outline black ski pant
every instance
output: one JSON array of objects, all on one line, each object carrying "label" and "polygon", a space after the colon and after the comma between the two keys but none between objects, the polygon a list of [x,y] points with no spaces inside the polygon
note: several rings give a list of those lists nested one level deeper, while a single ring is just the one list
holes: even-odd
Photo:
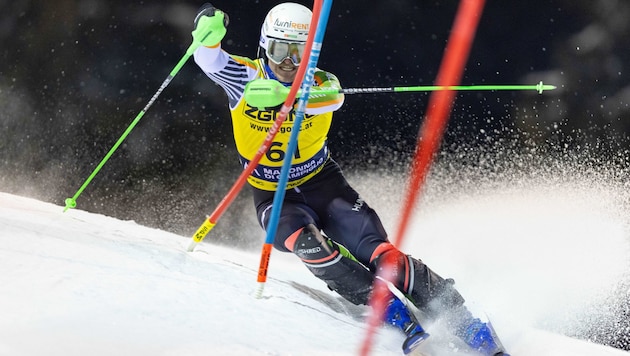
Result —
[{"label": "black ski pant", "polygon": [[[295,188],[286,191],[277,231],[274,241],[274,248],[286,252],[290,251],[285,244],[285,240],[292,234],[308,224],[313,224],[332,240],[346,247],[351,254],[365,266],[368,266],[374,252],[378,245],[387,241],[387,235],[377,214],[371,207],[360,198],[358,193],[349,185],[337,163],[330,158],[321,171],[305,183]],[[273,203],[274,192],[254,189],[254,200],[259,222],[265,231]]]},{"label": "black ski pant", "polygon": [[[452,282],[443,279],[419,260],[404,254],[388,242],[386,233],[376,212],[365,203],[345,179],[339,166],[330,158],[322,171],[305,183],[286,192],[274,241],[274,247],[281,251],[294,253],[299,256],[313,274],[327,283],[330,288],[355,304],[366,304],[370,295],[374,274],[382,267],[380,263],[385,255],[390,255],[389,260],[394,262],[396,273],[393,277],[396,287],[408,294],[419,308],[435,317],[442,310],[447,310],[463,304],[464,300],[452,286]],[[253,189],[259,224],[266,230],[273,202],[274,192]],[[329,245],[319,231],[320,229],[328,238],[345,247],[361,263],[342,257],[336,244]]]}]

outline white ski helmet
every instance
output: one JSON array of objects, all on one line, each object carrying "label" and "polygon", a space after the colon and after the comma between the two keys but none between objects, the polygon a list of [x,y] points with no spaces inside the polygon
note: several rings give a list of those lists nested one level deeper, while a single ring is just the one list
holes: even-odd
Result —
[{"label": "white ski helmet", "polygon": [[277,5],[269,11],[262,25],[259,46],[266,51],[270,40],[275,40],[292,43],[305,43],[307,40],[312,14],[311,10],[304,6],[296,3],[292,3],[288,2]]}]

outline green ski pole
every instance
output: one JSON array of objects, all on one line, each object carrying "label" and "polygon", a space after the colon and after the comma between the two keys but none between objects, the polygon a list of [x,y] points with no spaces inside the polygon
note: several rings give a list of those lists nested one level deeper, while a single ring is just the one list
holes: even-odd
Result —
[{"label": "green ski pole", "polygon": [[202,44],[202,39],[198,41],[195,40],[189,47],[184,55],[175,66],[156,92],[143,109],[139,113],[113,146],[93,171],[74,195],[73,197],[65,199],[65,205],[64,212],[72,208],[76,208],[76,200],[82,193],[97,174],[130,133],[161,93],[165,89],[187,61],[193,54],[198,47]]},{"label": "green ski pole", "polygon": [[[355,88],[336,89],[330,88],[312,88],[311,97],[323,94],[335,94],[339,93],[346,94],[365,94],[388,93],[415,92],[425,92],[449,90],[458,91],[500,91],[535,90],[541,95],[543,91],[556,89],[555,85],[545,85],[542,81],[535,85],[467,85],[445,86],[417,86],[395,87]],[[262,80],[251,81],[247,85],[247,100],[249,105],[256,107],[275,107],[286,98],[289,90],[280,83],[274,80]]]}]

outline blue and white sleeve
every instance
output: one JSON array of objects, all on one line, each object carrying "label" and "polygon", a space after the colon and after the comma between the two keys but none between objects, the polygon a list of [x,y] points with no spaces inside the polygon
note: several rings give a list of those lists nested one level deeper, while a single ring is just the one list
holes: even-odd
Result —
[{"label": "blue and white sleeve", "polygon": [[200,47],[195,51],[194,56],[195,61],[201,69],[205,72],[207,76],[224,89],[228,97],[230,108],[234,108],[242,100],[246,84],[256,77],[258,71],[255,66],[249,65],[248,61],[238,57],[234,57],[223,50],[218,46],[214,47]]}]

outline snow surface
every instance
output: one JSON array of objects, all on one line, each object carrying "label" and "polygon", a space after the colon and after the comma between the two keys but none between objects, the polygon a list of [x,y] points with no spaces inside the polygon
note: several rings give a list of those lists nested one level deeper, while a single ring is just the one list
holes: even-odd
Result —
[{"label": "snow surface", "polygon": [[[261,299],[255,298],[259,254],[204,242],[192,253],[185,252],[190,238],[79,210],[62,213],[64,207],[0,192],[0,355],[357,355],[366,329],[361,317],[368,311],[345,303],[315,278],[291,255],[272,252],[268,281]],[[598,202],[590,202],[587,209],[566,195],[543,192],[545,204],[540,204],[542,196],[504,192],[447,203],[421,215],[412,229],[425,235],[446,237],[407,243],[406,251],[416,254],[442,275],[456,278],[458,289],[476,306],[483,305],[512,356],[578,355],[628,355],[623,351],[563,336],[548,330],[568,330],[574,317],[609,293],[614,283],[628,270],[628,228],[605,208],[598,209]],[[379,331],[372,353],[376,355],[400,355],[401,334],[385,327]]]}]

